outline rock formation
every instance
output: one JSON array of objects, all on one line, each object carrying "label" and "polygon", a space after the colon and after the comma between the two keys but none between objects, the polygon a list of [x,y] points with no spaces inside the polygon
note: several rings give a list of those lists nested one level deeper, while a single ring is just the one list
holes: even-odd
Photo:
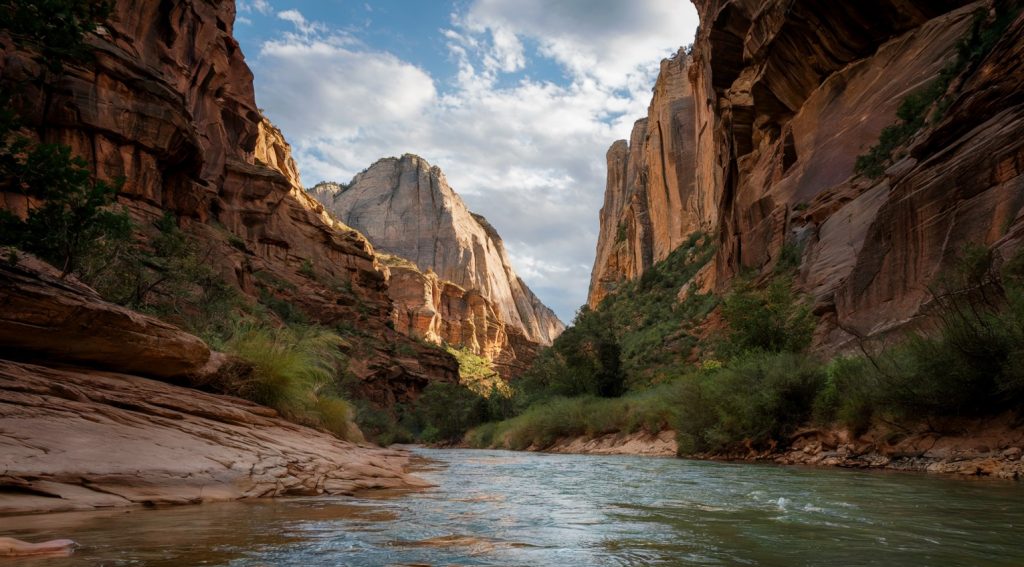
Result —
[{"label": "rock formation", "polygon": [[464,346],[494,361],[503,374],[510,377],[529,362],[539,345],[548,345],[565,327],[514,272],[500,236],[483,217],[470,212],[461,199],[448,185],[442,172],[417,156],[407,154],[399,158],[382,159],[355,177],[349,185],[322,183],[311,189],[311,194],[341,221],[365,234],[377,249],[399,258],[391,264],[390,294],[395,303],[394,321],[397,329],[426,340]]},{"label": "rock formation", "polygon": [[[783,1],[700,0],[696,2],[702,23],[691,54],[664,62],[648,118],[638,123],[629,146],[618,141],[609,152],[609,177],[589,301],[593,306],[620,281],[638,276],[691,230],[710,231],[718,242],[718,254],[704,276],[721,291],[741,269],[771,270],[787,245],[802,251],[799,286],[811,295],[821,322],[816,340],[820,349],[833,350],[847,345],[854,337],[879,336],[917,321],[927,310],[928,288],[969,242],[1008,252],[1018,246],[1024,233],[1024,178],[1021,163],[1024,152],[1024,104],[1020,58],[1024,50],[1024,18],[1018,16],[983,60],[951,83],[947,101],[878,180],[854,174],[855,159],[877,143],[883,128],[894,123],[900,102],[929,84],[956,58],[957,41],[969,34],[976,13],[991,19],[992,2],[880,0],[876,2],[823,4],[809,0]],[[1012,2],[998,1],[1000,13],[1013,12]]]},{"label": "rock formation", "polygon": [[4,345],[0,365],[0,514],[88,509],[131,505],[176,504],[292,494],[350,494],[361,489],[423,486],[422,482],[403,473],[408,454],[358,445],[280,419],[274,410],[232,397],[207,393],[167,382],[194,386],[215,383],[224,372],[238,372],[244,363],[210,351],[201,340],[159,320],[102,301],[92,290],[76,282],[60,279],[54,269],[29,257],[14,266],[0,263],[0,286],[4,307],[0,330]]},{"label": "rock formation", "polygon": [[[234,2],[136,2],[114,1],[113,14],[90,42],[95,49],[95,61],[67,66],[59,76],[39,82],[43,70],[31,54],[9,49],[0,57],[0,79],[25,85],[13,105],[34,135],[44,141],[68,144],[101,178],[126,180],[119,198],[139,224],[149,223],[168,212],[177,216],[182,229],[209,247],[214,266],[230,282],[251,296],[268,295],[295,305],[313,320],[329,326],[344,325],[360,329],[353,339],[353,371],[360,380],[365,394],[382,406],[412,398],[431,380],[455,381],[458,367],[451,356],[408,339],[390,328],[391,306],[387,293],[386,269],[379,265],[370,245],[361,235],[333,220],[303,189],[289,149],[280,132],[261,117],[256,107],[251,73],[233,36]],[[17,194],[3,194],[0,203],[16,211],[24,207]],[[285,282],[271,289],[265,281]]]},{"label": "rock formation", "polygon": [[663,61],[647,117],[636,122],[629,143],[617,141],[607,153],[608,174],[604,205],[600,215],[600,229],[597,254],[592,274],[588,303],[592,309],[623,281],[637,278],[653,264],[663,260],[694,231],[711,229],[714,206],[695,191],[696,159],[694,141],[696,135],[693,90],[688,78],[689,59],[681,49],[674,57]]}]

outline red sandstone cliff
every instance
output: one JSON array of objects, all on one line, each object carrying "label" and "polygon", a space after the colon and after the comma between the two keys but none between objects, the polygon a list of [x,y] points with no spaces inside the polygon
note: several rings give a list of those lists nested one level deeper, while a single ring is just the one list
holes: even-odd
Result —
[{"label": "red sandstone cliff", "polygon": [[[119,1],[99,34],[89,40],[96,52],[94,63],[68,66],[60,76],[45,82],[30,82],[14,106],[39,139],[67,144],[102,177],[126,179],[119,199],[140,223],[149,222],[170,211],[179,217],[181,228],[211,248],[215,266],[229,282],[253,297],[265,292],[296,305],[313,320],[326,325],[344,324],[361,330],[353,342],[352,368],[367,396],[383,406],[411,398],[431,380],[455,381],[457,372],[454,358],[411,340],[389,328],[391,304],[387,294],[386,270],[379,265],[370,245],[361,235],[335,221],[302,188],[288,147],[281,134],[260,116],[254,99],[252,75],[233,36],[234,2],[159,3]],[[0,76],[5,82],[39,78],[42,70],[29,54],[8,50],[0,61]],[[283,285],[270,290],[254,275],[261,274]],[[21,205],[15,195],[4,195],[5,206],[16,209]],[[302,273],[302,266],[312,266],[316,278]]]},{"label": "red sandstone cliff", "polygon": [[911,323],[927,311],[928,288],[969,242],[1007,251],[1018,246],[1024,231],[1024,100],[1023,95],[1024,17],[1018,17],[976,68],[969,68],[949,86],[948,108],[916,134],[880,179],[854,175],[855,159],[878,141],[882,129],[895,122],[900,101],[930,83],[955,56],[956,44],[969,30],[976,10],[992,13],[991,2],[884,0],[826,5],[808,0],[697,0],[702,23],[691,55],[664,62],[648,118],[638,123],[629,146],[618,141],[609,152],[609,178],[589,302],[594,305],[621,280],[635,278],[676,244],[682,230],[711,231],[718,243],[718,255],[703,276],[721,291],[741,269],[770,270],[787,244],[802,250],[799,286],[811,295],[821,321],[816,343],[824,349],[840,348],[855,336],[877,336]]}]

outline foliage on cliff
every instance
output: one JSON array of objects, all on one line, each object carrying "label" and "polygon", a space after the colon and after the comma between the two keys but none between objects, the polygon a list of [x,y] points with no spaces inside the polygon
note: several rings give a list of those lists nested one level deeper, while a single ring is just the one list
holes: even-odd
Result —
[{"label": "foliage on cliff", "polygon": [[645,273],[639,280],[625,283],[594,310],[582,307],[573,324],[546,350],[542,352],[532,366],[517,382],[522,405],[551,396],[587,396],[618,397],[627,389],[662,380],[686,367],[696,344],[695,327],[715,305],[715,298],[696,292],[688,293],[683,300],[679,299],[680,291],[706,263],[714,252],[710,239],[700,234],[693,234],[687,242]]},{"label": "foliage on cliff", "polygon": [[[114,207],[119,184],[96,179],[89,170],[87,162],[65,145],[40,142],[25,134],[24,126],[12,107],[12,99],[18,96],[23,85],[0,85],[0,189],[22,195],[27,209],[24,216],[0,209],[0,244],[11,245],[32,253],[60,268],[65,276],[79,271],[87,256],[96,257],[122,245],[130,237],[131,225],[127,215]],[[0,2],[0,30],[12,47],[34,51],[46,71],[59,71],[65,63],[85,61],[92,55],[85,39],[111,11],[106,2],[74,2],[63,0],[34,0],[14,2]]]},{"label": "foliage on cliff", "polygon": [[956,45],[956,57],[944,67],[937,78],[924,87],[908,95],[898,107],[896,123],[882,130],[878,143],[856,159],[855,173],[871,178],[881,177],[897,151],[904,146],[928,123],[940,120],[955,94],[949,89],[962,74],[974,72],[980,62],[992,49],[1021,10],[1021,6],[1015,6],[1010,3],[996,2],[994,13],[990,16],[987,9],[981,8],[976,12],[970,30]]}]

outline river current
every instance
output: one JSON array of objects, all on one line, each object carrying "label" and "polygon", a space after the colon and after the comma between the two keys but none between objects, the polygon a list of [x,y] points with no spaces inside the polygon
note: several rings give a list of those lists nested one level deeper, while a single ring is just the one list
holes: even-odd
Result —
[{"label": "river current", "polygon": [[170,566],[215,565],[232,567],[374,565],[629,565],[1024,566],[1024,486],[1015,482],[958,480],[925,475],[732,464],[642,457],[555,455],[494,451],[414,449],[427,460],[416,474],[438,486],[432,490],[354,498],[301,498],[223,503],[153,510],[139,509],[0,518],[0,535],[29,539],[72,538],[83,546],[72,557],[8,561],[4,566]]}]

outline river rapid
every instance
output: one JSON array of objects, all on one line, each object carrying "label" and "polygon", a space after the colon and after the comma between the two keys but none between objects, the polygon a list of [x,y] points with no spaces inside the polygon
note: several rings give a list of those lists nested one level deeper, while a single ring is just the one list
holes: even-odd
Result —
[{"label": "river rapid", "polygon": [[0,535],[32,540],[70,537],[83,546],[70,558],[0,560],[6,566],[172,566],[505,565],[759,565],[1024,566],[1024,487],[1017,482],[948,479],[918,474],[846,471],[619,456],[555,455],[498,451],[416,449],[425,460],[416,474],[438,486],[434,489],[400,494],[377,493],[356,498],[299,498],[221,503],[163,509],[134,509],[0,518]]}]

